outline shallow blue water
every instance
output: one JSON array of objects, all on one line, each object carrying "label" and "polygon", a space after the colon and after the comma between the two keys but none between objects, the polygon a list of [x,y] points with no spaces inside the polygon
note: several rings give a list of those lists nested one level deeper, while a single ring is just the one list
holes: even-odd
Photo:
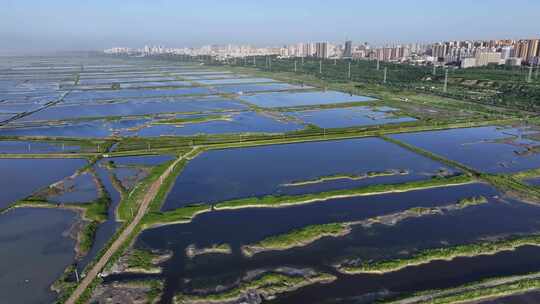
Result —
[{"label": "shallow blue water", "polygon": [[[529,140],[521,137],[532,131],[513,128],[503,128],[492,126],[485,127],[458,129],[413,133],[391,135],[391,137],[419,147],[439,155],[464,164],[481,171],[491,173],[509,173],[536,168],[540,167],[540,153],[532,153],[528,155],[518,155],[526,150],[521,144],[529,144],[540,145],[540,142]],[[502,142],[503,139],[509,139],[508,142]]]},{"label": "shallow blue water", "polygon": [[96,79],[88,78],[84,78],[80,79],[79,84],[82,85],[96,85],[107,84],[111,85],[114,83],[121,83],[142,82],[153,82],[170,81],[174,81],[177,79],[174,77],[166,77],[162,76],[158,77],[154,76],[150,77],[138,77],[135,75],[131,75],[135,77],[108,78],[94,78]]},{"label": "shallow blue water", "polygon": [[189,88],[167,89],[133,89],[94,91],[76,91],[69,94],[65,100],[69,102],[78,101],[106,100],[119,99],[132,98],[165,97],[187,95],[195,94],[200,95],[204,95],[211,94],[211,92],[208,88],[202,87],[191,87]]},{"label": "shallow blue water", "polygon": [[[248,272],[258,269],[269,269],[286,265],[299,268],[310,267],[327,271],[334,263],[353,258],[362,261],[408,256],[420,249],[475,242],[484,238],[519,233],[534,233],[540,230],[537,219],[540,214],[540,208],[515,201],[499,199],[500,195],[494,188],[484,184],[466,185],[360,197],[337,199],[310,204],[283,208],[226,210],[201,214],[188,224],[166,226],[144,231],[136,242],[139,248],[171,250],[175,253],[172,259],[164,264],[164,276],[167,281],[165,304],[171,295],[185,288],[196,287],[197,281],[208,281],[218,285],[222,282],[234,281]],[[471,207],[442,216],[426,216],[403,221],[394,226],[375,225],[370,228],[355,227],[347,237],[322,239],[309,246],[283,251],[263,253],[250,258],[243,257],[239,252],[239,246],[255,242],[270,236],[287,232],[308,225],[357,220],[393,213],[415,207],[431,207],[453,204],[461,199],[481,194],[490,200],[488,204]],[[467,279],[461,277],[468,274],[467,268],[457,268],[462,262],[458,260],[449,263],[447,271],[438,271],[440,265],[433,263],[419,267],[413,267],[389,275],[340,276],[338,281],[329,285],[330,289],[317,291],[318,299],[334,299],[341,296],[358,296],[384,288],[391,288],[397,291],[414,291],[422,289],[429,280],[431,288],[487,277],[487,273],[479,272]],[[185,257],[185,248],[192,243],[202,247],[223,243],[231,244],[234,252],[230,255],[210,255],[189,259]],[[475,257],[475,267],[488,266],[491,275],[504,274],[514,262],[497,259],[497,264],[490,263],[491,257]],[[520,266],[513,270],[523,272],[527,265],[536,269],[540,267],[534,254],[524,254],[528,249],[519,249]],[[303,303],[302,299],[311,299],[312,288],[307,288],[283,297],[293,296],[294,300],[283,303]],[[421,269],[423,276],[415,275]],[[414,287],[407,283],[415,280]],[[429,274],[430,280],[423,279]],[[192,279],[185,285],[187,279]]]},{"label": "shallow blue water", "polygon": [[18,120],[18,122],[49,120],[59,120],[94,117],[123,116],[145,115],[180,112],[198,112],[228,110],[240,110],[247,109],[247,106],[233,100],[218,98],[196,98],[172,99],[139,100],[135,100],[123,102],[96,104],[84,104],[60,105],[43,110]]},{"label": "shallow blue water", "polygon": [[286,113],[307,123],[313,124],[323,128],[342,128],[356,126],[365,126],[416,121],[416,119],[409,117],[393,117],[390,110],[382,111],[377,108],[363,107],[353,107],[349,108],[323,109],[292,112]]},{"label": "shallow blue water", "polygon": [[240,84],[261,83],[269,83],[276,82],[278,81],[268,78],[249,78],[245,77],[247,78],[239,78],[233,79],[235,78],[221,79],[204,79],[196,80],[197,83],[205,85],[214,85],[235,84]]},{"label": "shallow blue water", "polygon": [[48,199],[54,202],[63,203],[72,203],[76,204],[81,203],[91,203],[95,201],[98,197],[98,191],[97,186],[92,175],[88,173],[86,173],[78,176],[73,179],[66,180],[64,186],[65,192],[59,195],[48,197]]},{"label": "shallow blue water", "polygon": [[234,85],[230,85],[214,86],[213,88],[216,92],[221,93],[240,94],[252,92],[277,91],[292,90],[304,89],[308,89],[311,87],[306,87],[302,86],[289,84],[285,83],[272,83],[270,84],[252,84]]},{"label": "shallow blue water", "polygon": [[[446,168],[450,172],[456,172],[442,164],[416,154],[378,138],[358,139],[268,146],[208,151],[189,162],[177,179],[165,202],[163,210],[171,210],[192,203],[211,203],[227,200],[254,196],[311,193],[348,188],[380,183],[397,183],[430,178],[442,168]],[[380,172],[388,169],[399,170],[408,170],[409,174],[351,180],[340,180],[301,186],[285,186],[286,183],[316,179],[320,177],[338,174],[365,174],[370,171]]]},{"label": "shallow blue water", "polygon": [[201,134],[247,133],[282,133],[302,129],[303,125],[292,122],[281,122],[270,117],[253,112],[241,112],[228,114],[232,117],[230,121],[210,121],[206,122],[180,125],[152,125],[143,129],[136,133],[140,137],[153,137],[169,135],[174,136],[183,136]]},{"label": "shallow blue water", "polygon": [[273,108],[278,107],[293,107],[313,105],[326,104],[372,101],[375,99],[369,97],[353,95],[335,91],[318,91],[314,92],[288,92],[266,93],[242,96],[241,99],[261,107]]},{"label": "shallow blue water", "polygon": [[[79,146],[61,144],[35,141],[13,141],[0,141],[0,153],[15,153],[19,154],[42,153],[64,153],[75,152],[80,150]],[[0,128],[0,134],[2,132]]]},{"label": "shallow blue water", "polygon": [[5,208],[17,200],[25,198],[38,190],[73,174],[78,169],[83,167],[88,162],[84,159],[0,159],[0,187],[1,191],[0,200],[0,209]]},{"label": "shallow blue water", "polygon": [[[49,289],[50,285],[62,274],[65,268],[73,262],[75,254],[74,250],[75,240],[69,237],[68,232],[78,217],[74,212],[65,210],[24,208],[11,210],[5,214],[0,215],[0,295],[2,303],[17,304],[30,304],[53,303],[57,296]],[[2,191],[7,188],[1,187]]]},{"label": "shallow blue water", "polygon": [[534,186],[540,186],[540,177],[537,178],[527,179],[526,182],[527,183]]},{"label": "shallow blue water", "polygon": [[49,126],[21,127],[0,128],[0,136],[34,136],[57,137],[72,137],[97,138],[106,137],[112,135],[112,131],[108,129],[107,124],[102,121],[98,120],[96,121],[85,121],[73,123],[64,123],[59,125]]}]

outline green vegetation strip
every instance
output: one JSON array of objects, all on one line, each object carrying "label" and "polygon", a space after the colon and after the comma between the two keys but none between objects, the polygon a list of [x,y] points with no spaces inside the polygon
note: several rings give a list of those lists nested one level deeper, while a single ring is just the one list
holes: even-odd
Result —
[{"label": "green vegetation strip", "polygon": [[348,274],[360,274],[365,273],[382,274],[397,271],[407,267],[420,265],[429,263],[436,260],[444,260],[449,261],[459,257],[471,257],[483,255],[492,255],[501,252],[514,250],[520,247],[527,246],[540,246],[540,235],[533,235],[531,236],[517,237],[505,240],[481,243],[475,243],[464,245],[425,250],[409,258],[403,259],[397,259],[363,264],[358,266],[339,266],[338,270],[343,273]]},{"label": "green vegetation strip", "polygon": [[467,292],[462,294],[438,298],[436,298],[431,301],[427,301],[424,303],[438,304],[442,304],[459,303],[470,302],[476,300],[480,300],[489,298],[500,297],[528,291],[537,290],[540,288],[540,279],[529,279],[510,284],[506,284],[499,286],[488,288],[484,288]]},{"label": "green vegetation strip", "polygon": [[96,233],[99,226],[99,222],[95,221],[86,224],[86,225],[80,233],[78,248],[79,250],[78,255],[80,256],[84,255],[89,252],[89,251],[92,247],[93,246]]},{"label": "green vegetation strip", "polygon": [[381,301],[378,303],[393,304],[446,304],[469,303],[473,301],[489,299],[494,299],[517,294],[521,294],[540,289],[540,273],[532,273],[524,275],[506,277],[494,278],[489,279],[467,284],[453,288],[441,290],[430,290],[412,294],[395,300]]},{"label": "green vegetation strip", "polygon": [[250,257],[260,252],[279,250],[286,250],[292,248],[306,246],[324,237],[340,237],[349,234],[352,226],[361,225],[365,227],[369,227],[373,224],[377,223],[379,224],[394,225],[400,221],[410,218],[427,215],[442,214],[449,211],[458,210],[477,205],[488,203],[487,197],[479,196],[465,198],[460,200],[455,204],[445,206],[428,208],[422,207],[416,207],[395,213],[389,214],[352,222],[335,223],[312,225],[293,230],[287,233],[269,237],[259,242],[242,246],[242,252],[245,256]]},{"label": "green vegetation strip", "polygon": [[358,180],[370,178],[389,176],[402,175],[406,175],[410,172],[404,170],[389,169],[384,171],[371,171],[361,175],[355,174],[340,174],[324,176],[314,179],[310,180],[296,181],[290,182],[292,183],[283,184],[283,186],[287,186],[291,187],[296,186],[301,186],[313,184],[323,183],[328,181],[341,180],[345,179],[348,180]]},{"label": "green vegetation strip", "polygon": [[209,247],[201,248],[197,248],[195,244],[192,244],[186,248],[186,256],[190,258],[193,258],[200,255],[213,254],[230,254],[232,253],[232,249],[230,245],[228,244],[216,244],[212,245]]},{"label": "green vegetation strip", "polygon": [[536,169],[521,172],[514,174],[514,176],[513,177],[519,180],[522,180],[532,178],[540,177],[540,168]]},{"label": "green vegetation strip", "polygon": [[146,250],[141,250],[133,249],[129,254],[127,261],[128,268],[134,268],[147,270],[151,270],[155,268],[153,261],[155,257],[155,255],[150,252]]},{"label": "green vegetation strip", "polygon": [[462,170],[466,172],[475,174],[476,176],[480,174],[475,170],[458,162],[450,160],[420,148],[406,143],[390,137],[382,135],[381,138],[387,141],[400,146],[406,149],[416,153],[434,160]]},{"label": "green vegetation strip", "polygon": [[217,294],[195,295],[177,294],[174,299],[174,303],[181,304],[212,303],[220,303],[237,301],[250,292],[255,292],[267,298],[283,293],[295,290],[308,285],[319,283],[328,283],[333,281],[337,278],[329,274],[321,273],[310,277],[296,276],[290,276],[278,273],[267,273],[252,281],[243,283],[239,286],[233,289]]},{"label": "green vegetation strip", "polygon": [[540,189],[526,184],[517,179],[511,175],[493,174],[481,174],[480,178],[488,182],[496,187],[500,191],[508,195],[516,198],[525,202],[536,204],[540,201]]},{"label": "green vegetation strip", "polygon": [[106,221],[108,216],[108,210],[111,200],[109,195],[106,191],[102,191],[103,195],[92,202],[84,204],[66,203],[61,203],[51,202],[43,198],[31,196],[25,199],[18,201],[12,205],[4,209],[0,210],[0,214],[7,212],[12,209],[28,207],[33,208],[44,208],[73,210],[81,213],[83,219],[100,223]]},{"label": "green vegetation strip", "polygon": [[131,219],[139,208],[138,203],[145,194],[151,185],[156,179],[160,177],[163,172],[175,161],[171,160],[159,165],[154,167],[146,178],[140,183],[135,186],[128,194],[124,196],[118,207],[117,212],[117,218],[121,221],[125,221]]},{"label": "green vegetation strip", "polygon": [[[129,198],[123,198],[121,203],[129,199],[132,204],[138,201],[142,200],[150,186],[154,182],[159,178],[161,173],[164,173],[167,169],[167,167],[161,166],[155,166],[155,170],[160,170],[160,174],[154,174],[154,169],[151,174],[136,187],[132,191]],[[125,212],[125,221],[122,225],[97,255],[92,262],[85,268],[84,272],[86,272],[93,268],[96,264],[116,241],[118,238],[130,224],[134,217],[132,217],[130,212]],[[104,268],[105,269],[111,268],[132,243],[141,230],[141,225],[139,224],[129,236],[129,237],[115,253],[111,257]],[[88,302],[91,297],[93,291],[98,285],[102,283],[103,279],[97,276],[76,301],[77,304],[83,304]],[[66,290],[59,296],[57,303],[65,303],[75,290],[76,292],[77,284],[68,284]],[[144,187],[140,185],[145,184]]]},{"label": "green vegetation strip", "polygon": [[358,127],[331,129],[323,129],[315,127],[305,128],[307,129],[280,134],[269,134],[259,133],[237,134],[200,135],[188,137],[178,137],[164,136],[157,138],[123,138],[119,143],[115,150],[120,152],[139,153],[153,153],[166,151],[168,149],[190,148],[194,146],[204,147],[208,149],[221,149],[239,147],[249,147],[263,145],[330,140],[357,138],[376,136],[383,134],[391,134],[462,128],[502,124],[509,124],[516,120],[459,120],[455,119],[447,122],[442,121],[436,123],[420,121],[410,123],[396,124],[391,124],[379,126]]},{"label": "green vegetation strip", "polygon": [[329,224],[313,225],[294,230],[288,233],[270,237],[263,240],[255,244],[243,246],[242,251],[244,255],[250,257],[262,249],[265,251],[276,250],[282,250],[291,248],[304,246],[314,241],[328,236],[337,237],[345,235],[350,232],[350,225],[347,223],[331,223]]},{"label": "green vegetation strip", "polygon": [[194,205],[180,208],[170,211],[164,212],[154,211],[150,212],[143,218],[142,223],[144,229],[161,225],[165,225],[179,223],[188,223],[198,214],[211,211],[211,206],[207,205]]},{"label": "green vegetation strip", "polygon": [[233,209],[253,207],[279,207],[292,205],[305,204],[314,202],[340,198],[399,192],[440,187],[459,185],[471,183],[475,180],[466,174],[452,177],[435,177],[430,179],[400,184],[380,184],[352,189],[332,191],[319,193],[294,196],[276,196],[270,195],[259,198],[255,197],[228,201],[216,204],[215,209]]}]

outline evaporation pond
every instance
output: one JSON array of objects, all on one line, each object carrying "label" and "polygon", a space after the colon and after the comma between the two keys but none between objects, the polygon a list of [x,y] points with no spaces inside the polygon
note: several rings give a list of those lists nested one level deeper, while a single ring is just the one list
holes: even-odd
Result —
[{"label": "evaporation pond", "polygon": [[48,125],[44,124],[40,126],[31,125],[27,126],[20,126],[14,127],[8,126],[0,129],[0,136],[30,136],[37,137],[35,136],[48,137],[66,137],[89,138],[98,138],[110,136],[112,133],[108,126],[112,123],[101,120],[96,120],[94,121],[65,122],[60,124]]},{"label": "evaporation pond", "polygon": [[391,135],[391,137],[469,166],[481,171],[491,173],[508,173],[532,169],[540,167],[540,142],[528,138],[537,131],[521,128],[488,126],[482,127],[411,133]]},{"label": "evaporation pond", "polygon": [[77,215],[71,211],[54,209],[38,209],[22,208],[8,211],[7,213],[0,215],[0,267],[2,275],[0,275],[0,294],[2,303],[23,304],[54,303],[58,294],[51,291],[50,287],[61,275],[66,267],[73,262],[75,241],[70,235],[71,228],[77,220]]},{"label": "evaporation pond", "polygon": [[164,113],[187,112],[200,112],[226,110],[242,110],[248,107],[234,100],[215,98],[188,98],[184,99],[166,98],[165,99],[135,100],[111,103],[97,103],[75,104],[51,107],[38,112],[19,120],[20,121],[64,120],[69,119],[96,117],[121,116],[148,115]]},{"label": "evaporation pond", "polygon": [[307,123],[313,124],[323,128],[342,128],[356,126],[362,126],[377,125],[415,121],[416,119],[404,116],[398,116],[393,113],[396,109],[385,107],[372,107],[361,106],[357,107],[328,109],[305,110],[305,111],[288,112],[287,114],[297,118]]},{"label": "evaporation pond", "polygon": [[317,91],[311,92],[285,92],[265,93],[243,96],[241,98],[246,101],[254,104],[260,107],[276,108],[277,107],[293,107],[314,105],[329,104],[373,101],[375,99],[368,97],[355,95],[334,91]]},{"label": "evaporation pond", "polygon": [[68,176],[72,175],[76,170],[86,165],[87,161],[83,159],[0,159],[0,186],[2,193],[0,196],[0,209],[4,208],[17,200],[25,198],[41,188],[48,186],[63,179]]},{"label": "evaporation pond", "polygon": [[83,173],[76,176],[71,176],[56,185],[57,192],[51,194],[47,197],[51,201],[59,203],[92,203],[97,199],[99,194],[98,187],[97,177],[90,173]]},{"label": "evaporation pond", "polygon": [[172,136],[183,136],[201,134],[247,133],[282,133],[302,129],[303,125],[293,122],[280,121],[271,117],[253,112],[240,112],[236,113],[225,114],[223,119],[219,119],[197,123],[175,124],[154,124],[140,130],[136,135],[143,137]]},{"label": "evaporation pond", "polygon": [[209,89],[204,87],[188,87],[190,88],[166,89],[133,89],[93,91],[92,90],[84,91],[77,91],[71,93],[64,99],[69,102],[77,101],[100,100],[122,99],[129,98],[139,98],[158,97],[175,96],[196,94],[197,95],[206,95],[211,93]]},{"label": "evaporation pond", "polygon": [[306,89],[311,89],[311,87],[295,85],[286,83],[272,83],[264,84],[234,84],[217,86],[213,87],[217,92],[222,93],[236,94],[240,94],[252,92],[279,91],[293,90]]},{"label": "evaporation pond", "polygon": [[31,141],[0,141],[0,153],[4,153],[8,154],[12,153],[21,154],[44,153],[67,153],[81,150],[79,146],[75,146],[58,143],[54,143]]},{"label": "evaporation pond", "polygon": [[189,162],[178,178],[164,205],[164,210],[171,210],[192,203],[212,203],[226,200],[265,195],[301,194],[342,189],[381,183],[396,183],[426,179],[439,175],[453,174],[457,171],[442,164],[421,156],[378,138],[359,139],[292,144],[218,150],[205,152]]},{"label": "evaporation pond", "polygon": [[196,80],[197,83],[204,85],[214,85],[235,84],[240,84],[261,83],[270,83],[275,82],[277,81],[269,78],[238,78],[236,79],[206,79]]},{"label": "evaporation pond", "polygon": [[[287,266],[298,268],[309,267],[331,267],[336,263],[410,257],[422,249],[470,243],[501,236],[523,233],[535,233],[540,227],[536,219],[540,214],[540,208],[517,201],[501,200],[499,192],[488,185],[478,183],[465,185],[368,196],[337,199],[309,204],[280,208],[251,208],[236,210],[221,210],[200,214],[190,224],[170,225],[148,230],[142,233],[136,247],[174,251],[173,259],[166,264],[165,275],[174,282],[179,279],[202,279],[219,285],[224,278],[236,279],[251,271]],[[239,247],[310,225],[363,219],[386,215],[416,207],[428,208],[455,204],[462,199],[478,195],[486,196],[488,203],[449,212],[443,215],[427,215],[400,221],[393,225],[375,225],[368,227],[356,226],[346,237],[321,239],[310,245],[285,251],[275,251],[248,258],[239,255]],[[231,245],[234,252],[230,255],[216,255],[192,260],[185,258],[185,248],[192,243],[199,248],[225,243]],[[367,283],[381,277],[372,275]],[[414,277],[401,278],[401,284]],[[446,278],[440,272],[437,278]],[[497,217],[500,221],[490,221]]]}]

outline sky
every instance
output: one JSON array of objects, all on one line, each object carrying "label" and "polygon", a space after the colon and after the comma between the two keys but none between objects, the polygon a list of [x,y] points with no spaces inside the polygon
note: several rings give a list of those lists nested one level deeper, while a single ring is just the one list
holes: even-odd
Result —
[{"label": "sky", "polygon": [[70,50],[99,50],[115,46],[141,47],[148,43],[174,47],[194,47],[211,44],[249,44],[259,46],[273,46],[306,41],[324,41],[339,42],[350,39],[357,43],[366,42],[376,45],[388,43],[430,42],[444,40],[512,38],[526,38],[540,36],[540,0],[454,0],[450,1],[430,0],[388,0],[384,1],[342,0],[325,1],[315,0],[89,0],[0,0],[0,53],[39,52]]}]

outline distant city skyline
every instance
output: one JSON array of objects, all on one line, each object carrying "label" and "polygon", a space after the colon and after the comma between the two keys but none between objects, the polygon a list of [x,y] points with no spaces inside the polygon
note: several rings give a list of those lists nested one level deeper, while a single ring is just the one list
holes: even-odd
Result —
[{"label": "distant city skyline", "polygon": [[389,43],[427,43],[435,41],[478,39],[524,39],[538,36],[537,15],[540,10],[540,2],[529,0],[516,0],[512,2],[497,0],[471,2],[463,0],[456,0],[451,3],[437,0],[420,0],[413,3],[402,1],[368,2],[345,0],[332,2],[299,0],[295,1],[202,0],[193,2],[167,0],[147,1],[142,0],[126,1],[114,1],[97,0],[86,3],[63,0],[44,1],[34,0],[4,0],[0,14],[0,54],[26,52],[25,53],[79,50],[98,50],[115,46],[138,47],[147,44],[177,47],[198,47],[210,44],[248,44],[256,46],[282,45],[303,41],[319,41],[342,42],[346,40],[382,45]]},{"label": "distant city skyline", "polygon": [[458,66],[465,68],[492,65],[500,65],[519,66],[524,64],[538,68],[540,61],[540,37],[531,39],[504,39],[482,40],[440,41],[429,44],[397,44],[382,46],[372,46],[367,43],[355,44],[349,40],[341,44],[332,44],[327,41],[311,42],[300,42],[279,47],[255,47],[248,45],[209,45],[198,48],[177,48],[160,45],[146,45],[142,48],[114,47],[103,50],[104,54],[124,56],[134,56],[139,57],[168,55],[179,56],[194,56],[201,60],[214,60],[237,63],[237,59],[243,59],[244,66],[252,62],[250,56],[255,63],[255,56],[276,56],[280,58],[302,58],[372,60],[391,62],[408,63],[418,65]]}]

